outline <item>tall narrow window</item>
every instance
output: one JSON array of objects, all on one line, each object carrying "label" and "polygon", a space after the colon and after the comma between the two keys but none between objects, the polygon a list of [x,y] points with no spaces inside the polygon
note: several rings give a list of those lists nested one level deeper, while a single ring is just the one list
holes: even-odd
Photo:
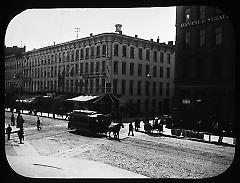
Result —
[{"label": "tall narrow window", "polygon": [[142,60],[142,48],[139,48],[138,51],[138,56],[139,60]]},{"label": "tall narrow window", "polygon": [[102,73],[105,73],[106,63],[105,61],[102,61]]},{"label": "tall narrow window", "polygon": [[190,35],[190,32],[185,32],[185,45],[190,45],[190,40],[191,42],[190,37],[191,39]]},{"label": "tall narrow window", "polygon": [[152,95],[155,96],[156,96],[156,82],[155,81],[151,84],[153,84],[152,89]]},{"label": "tall narrow window", "polygon": [[90,93],[93,93],[93,79],[90,79]]},{"label": "tall narrow window", "polygon": [[163,67],[161,65],[160,70],[160,78],[163,78]]},{"label": "tall narrow window", "polygon": [[134,75],[134,63],[130,63],[130,74],[131,76]]},{"label": "tall narrow window", "polygon": [[84,50],[86,50],[85,53],[85,59],[88,59],[89,57],[89,48],[88,47]]},{"label": "tall narrow window", "polygon": [[141,76],[142,74],[142,64],[138,64],[138,76]]},{"label": "tall narrow window", "polygon": [[206,10],[205,6],[200,6],[199,9],[199,18],[201,19],[205,19],[205,8]]},{"label": "tall narrow window", "polygon": [[127,55],[127,46],[125,45],[123,45],[122,50],[122,57],[126,57]]},{"label": "tall narrow window", "polygon": [[150,66],[148,65],[146,65],[145,72],[145,76],[147,76],[149,74],[150,70]]},{"label": "tall narrow window", "polygon": [[96,57],[100,57],[100,45],[97,45],[97,46],[96,50],[97,48]]},{"label": "tall narrow window", "polygon": [[134,58],[134,47],[130,47],[130,58]]},{"label": "tall narrow window", "polygon": [[157,71],[157,66],[153,66],[153,77],[156,77]]},{"label": "tall narrow window", "polygon": [[163,92],[163,83],[161,82],[159,82],[159,96],[162,96]]},{"label": "tall narrow window", "polygon": [[93,74],[94,70],[94,62],[91,62],[90,65],[90,73]]},{"label": "tall narrow window", "polygon": [[129,83],[129,96],[133,96],[133,80],[130,80]]},{"label": "tall narrow window", "polygon": [[157,51],[154,51],[154,61],[157,62]]},{"label": "tall narrow window", "polygon": [[99,92],[99,80],[100,79],[96,78],[95,83],[95,93],[98,94]]},{"label": "tall narrow window", "polygon": [[145,96],[149,96],[150,94],[150,83],[151,82],[147,81],[145,83]]},{"label": "tall narrow window", "polygon": [[216,37],[216,45],[218,45],[222,44],[222,31],[223,33],[222,27],[216,27],[215,31]]},{"label": "tall narrow window", "polygon": [[163,63],[163,52],[160,52],[160,63]]},{"label": "tall narrow window", "polygon": [[117,89],[118,79],[113,79],[113,93],[116,94],[117,94]]},{"label": "tall narrow window", "polygon": [[106,56],[106,45],[104,45],[106,44],[102,45],[102,56]]},{"label": "tall narrow window", "polygon": [[200,43],[199,41],[200,47],[204,47],[205,45],[205,30],[203,29],[201,30],[200,31]]},{"label": "tall narrow window", "polygon": [[88,73],[88,63],[85,63],[85,73]]},{"label": "tall narrow window", "polygon": [[170,83],[166,83],[166,96],[169,96],[170,90]]},{"label": "tall narrow window", "polygon": [[70,51],[68,49],[67,54],[67,61],[71,60],[70,59]]},{"label": "tall narrow window", "polygon": [[139,81],[138,80],[137,89],[137,95],[140,96],[141,94],[141,83],[143,82]]},{"label": "tall narrow window", "polygon": [[79,50],[77,48],[76,53],[75,60],[79,60]]},{"label": "tall narrow window", "polygon": [[118,56],[118,51],[119,45],[118,44],[114,44],[114,56]]},{"label": "tall narrow window", "polygon": [[114,66],[113,70],[114,74],[118,74],[118,61],[114,61]]},{"label": "tall narrow window", "polygon": [[94,58],[94,46],[92,46],[91,49],[91,58]]},{"label": "tall narrow window", "polygon": [[88,91],[88,79],[85,79],[85,92],[87,95]]},{"label": "tall narrow window", "polygon": [[78,64],[75,64],[75,74],[78,75]]},{"label": "tall narrow window", "polygon": [[125,75],[126,73],[126,62],[122,62],[122,74]]},{"label": "tall narrow window", "polygon": [[170,69],[171,68],[167,67],[167,78],[170,78]]},{"label": "tall narrow window", "polygon": [[121,94],[124,95],[125,95],[126,86],[124,85],[126,85],[126,81],[124,80],[122,80],[121,86],[122,84],[121,89]]},{"label": "tall narrow window", "polygon": [[103,78],[101,82],[102,89],[102,93],[105,93],[105,84],[106,82],[104,78]]},{"label": "tall narrow window", "polygon": [[99,61],[97,61],[96,64],[96,73],[99,73]]},{"label": "tall narrow window", "polygon": [[71,50],[71,61],[74,61],[74,50]]},{"label": "tall narrow window", "polygon": [[148,49],[146,49],[146,60],[148,60],[149,62],[150,58],[150,50]]},{"label": "tall narrow window", "polygon": [[80,53],[80,59],[83,59],[84,55],[84,50],[85,49],[81,48]]},{"label": "tall narrow window", "polygon": [[84,74],[83,73],[83,63],[80,63],[80,75]]},{"label": "tall narrow window", "polygon": [[167,53],[167,63],[170,64],[170,53]]}]

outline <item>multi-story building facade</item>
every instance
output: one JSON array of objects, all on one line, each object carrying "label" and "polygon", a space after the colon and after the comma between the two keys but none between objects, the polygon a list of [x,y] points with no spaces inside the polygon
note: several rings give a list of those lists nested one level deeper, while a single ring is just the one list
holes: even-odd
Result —
[{"label": "multi-story building facade", "polygon": [[174,108],[176,121],[182,119],[186,125],[190,126],[195,123],[196,120],[200,120],[209,126],[210,117],[214,117],[215,121],[227,123],[234,123],[235,119],[235,102],[234,98],[235,86],[235,61],[236,57],[235,38],[234,28],[229,17],[217,7],[199,6],[181,6],[176,8],[176,56],[175,79],[175,87]]},{"label": "multi-story building facade", "polygon": [[[54,45],[26,52],[19,58],[6,59],[5,63],[6,67],[5,76],[6,74],[5,86],[7,91],[14,82],[21,83],[22,89],[27,92],[31,92],[35,93],[40,92],[73,93],[87,95],[100,95],[108,92],[121,95],[120,106],[129,103],[136,106],[138,112],[145,112],[150,110],[155,113],[161,113],[169,111],[174,88],[173,83],[174,74],[175,54],[174,45],[171,41],[167,44],[158,41],[140,39],[136,36],[132,37],[116,33],[102,33],[104,34],[92,35],[91,33],[89,37],[78,39],[68,42]],[[17,79],[13,77],[15,73],[20,73],[20,77]]]}]

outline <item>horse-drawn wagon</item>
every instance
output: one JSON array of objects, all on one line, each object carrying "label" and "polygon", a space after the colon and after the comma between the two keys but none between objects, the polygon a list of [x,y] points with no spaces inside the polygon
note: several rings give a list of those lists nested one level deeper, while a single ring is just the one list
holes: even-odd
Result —
[{"label": "horse-drawn wagon", "polygon": [[162,124],[160,119],[160,123],[158,123],[158,119],[156,118],[154,122],[153,123],[152,125],[148,120],[144,120],[144,130],[148,133],[153,133],[151,132],[155,129],[157,129],[160,134],[163,130],[163,124]]}]

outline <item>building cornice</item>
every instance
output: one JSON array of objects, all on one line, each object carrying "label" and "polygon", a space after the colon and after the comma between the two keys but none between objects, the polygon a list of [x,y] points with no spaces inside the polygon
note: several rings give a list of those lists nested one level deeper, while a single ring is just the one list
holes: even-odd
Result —
[{"label": "building cornice", "polygon": [[103,33],[99,34],[83,38],[77,39],[70,41],[53,45],[36,49],[35,49],[24,53],[30,55],[32,54],[37,55],[41,52],[46,54],[49,53],[54,53],[56,52],[65,50],[78,48],[84,46],[88,46],[95,45],[100,43],[109,42],[117,42],[130,45],[141,46],[141,47],[153,49],[153,48],[158,49],[162,48],[166,49],[170,49],[172,50],[176,47],[173,45],[167,45],[169,44],[155,42],[151,40],[147,40],[139,38],[129,36],[116,33]]}]

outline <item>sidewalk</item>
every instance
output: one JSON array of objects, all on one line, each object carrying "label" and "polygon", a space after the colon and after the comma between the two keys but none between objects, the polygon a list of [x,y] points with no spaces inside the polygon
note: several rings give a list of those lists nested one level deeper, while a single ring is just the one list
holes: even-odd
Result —
[{"label": "sidewalk", "polygon": [[[44,112],[40,113],[42,112],[37,112],[37,116],[38,115],[42,117],[46,117],[53,118],[53,114],[51,113],[46,113]],[[55,114],[55,119],[60,119],[65,120],[66,119],[66,115],[59,115]],[[34,114],[29,114],[29,111],[27,110],[23,110],[23,114],[21,109],[21,114],[29,115],[33,115]],[[10,112],[10,108],[5,108],[5,111]],[[14,113],[17,114],[15,109],[14,108]]]},{"label": "sidewalk", "polygon": [[[172,129],[166,128],[166,125],[163,125],[163,130],[162,135],[165,136],[176,138],[182,138],[190,140],[201,141],[199,142],[213,143],[217,143],[218,141],[219,136],[211,135],[210,136],[210,142],[209,140],[209,136],[208,134],[204,134],[204,138],[202,139],[193,138],[181,136],[172,135],[171,130]],[[235,141],[237,140],[231,137],[223,137],[223,141],[222,139],[223,144],[233,146],[235,146]],[[146,133],[144,129],[144,124],[142,120],[140,123],[140,125],[139,132]],[[157,130],[155,128],[152,132],[153,135],[155,135],[159,134]],[[152,124],[152,121],[149,122]]]},{"label": "sidewalk", "polygon": [[140,174],[139,174],[123,169],[106,164],[100,162],[88,160],[71,158],[60,157],[46,156],[41,156],[31,144],[27,141],[23,141],[23,144],[19,144],[15,138],[16,137],[12,137],[10,142],[8,141],[13,147],[15,151],[15,155],[7,155],[6,157],[9,164],[12,169],[17,173],[23,176],[34,178],[47,178],[45,177],[52,178],[149,178],[145,176]]}]

